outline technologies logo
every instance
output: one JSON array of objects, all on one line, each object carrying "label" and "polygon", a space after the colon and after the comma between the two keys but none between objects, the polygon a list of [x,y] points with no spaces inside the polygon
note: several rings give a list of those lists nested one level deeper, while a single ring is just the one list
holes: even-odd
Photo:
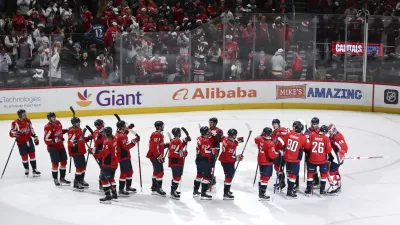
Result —
[{"label": "technologies logo", "polygon": [[89,105],[93,102],[88,100],[92,95],[87,93],[87,89],[85,90],[84,90],[83,94],[80,92],[78,92],[78,96],[80,100],[80,101],[75,102],[79,105],[79,106],[84,107],[90,106]]}]

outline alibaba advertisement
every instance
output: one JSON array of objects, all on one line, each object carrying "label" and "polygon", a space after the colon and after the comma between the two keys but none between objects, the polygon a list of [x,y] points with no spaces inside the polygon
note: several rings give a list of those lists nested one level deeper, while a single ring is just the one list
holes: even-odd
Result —
[{"label": "alibaba advertisement", "polygon": [[[338,55],[342,55],[346,53],[346,52],[350,52],[354,55],[360,55],[364,54],[364,43],[362,42],[332,42],[332,53]],[[383,56],[384,52],[383,51],[383,44],[381,43],[368,43],[367,48],[367,54],[369,57],[372,53],[372,50],[375,49],[377,53],[378,56]]]}]

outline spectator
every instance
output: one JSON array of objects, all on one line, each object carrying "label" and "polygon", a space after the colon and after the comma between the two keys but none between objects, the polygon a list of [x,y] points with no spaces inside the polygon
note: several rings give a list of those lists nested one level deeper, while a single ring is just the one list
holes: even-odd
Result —
[{"label": "spectator", "polygon": [[373,82],[381,82],[381,67],[382,63],[377,54],[377,53],[376,49],[373,49],[371,53],[371,56],[368,56],[367,61],[367,74]]},{"label": "spectator", "polygon": [[13,29],[10,30],[10,35],[7,35],[4,40],[5,46],[7,49],[8,54],[10,57],[12,61],[12,66],[15,67],[18,57],[19,42],[19,38],[15,35],[15,30]]},{"label": "spectator", "polygon": [[271,68],[272,74],[275,78],[280,79],[284,78],[283,77],[283,73],[285,72],[286,63],[284,57],[283,58],[284,50],[281,48],[280,47],[271,60]]},{"label": "spectator", "polygon": [[17,0],[17,6],[20,8],[22,16],[23,15],[27,15],[27,14],[30,9],[31,0]]},{"label": "spectator", "polygon": [[292,69],[293,79],[300,79],[303,71],[302,64],[303,64],[302,59],[299,53],[295,51],[293,53],[292,65]]},{"label": "spectator", "polygon": [[3,85],[3,87],[7,87],[8,79],[8,75],[9,67],[12,63],[11,59],[7,53],[5,48],[3,48],[1,49],[0,58],[0,75],[2,79]]},{"label": "spectator", "polygon": [[345,10],[344,14],[348,16],[356,16],[358,12],[357,13],[357,8],[356,10],[354,5],[351,5],[350,7]]}]

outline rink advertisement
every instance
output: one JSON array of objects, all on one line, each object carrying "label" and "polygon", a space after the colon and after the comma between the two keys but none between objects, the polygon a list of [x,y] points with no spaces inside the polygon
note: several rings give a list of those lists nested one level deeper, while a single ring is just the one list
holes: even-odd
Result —
[{"label": "rink advertisement", "polygon": [[124,114],[175,112],[235,109],[297,108],[330,109],[365,111],[372,111],[372,96],[373,84],[326,82],[288,81],[237,81],[231,82],[177,83],[172,84],[150,85],[101,86],[91,87],[69,87],[0,91],[0,119],[13,119],[17,110],[23,108],[27,110],[31,118],[44,118],[46,112],[55,111],[59,117],[70,116],[69,106],[73,106],[80,116],[106,115],[115,113]]},{"label": "rink advertisement", "polygon": [[400,105],[399,98],[400,86],[379,85],[375,85],[374,106],[374,111],[377,112],[399,113],[400,113]]}]

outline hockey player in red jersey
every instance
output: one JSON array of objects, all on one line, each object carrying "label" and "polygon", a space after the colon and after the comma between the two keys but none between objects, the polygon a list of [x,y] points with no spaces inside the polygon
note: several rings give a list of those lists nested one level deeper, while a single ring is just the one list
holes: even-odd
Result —
[{"label": "hockey player in red jersey", "polygon": [[[26,111],[23,109],[17,110],[18,119],[14,120],[11,125],[11,129],[9,133],[10,137],[15,138],[17,143],[20,155],[22,159],[23,166],[25,169],[25,175],[28,176],[29,174],[29,170],[28,157],[32,168],[32,173],[34,177],[40,176],[41,174],[37,169],[35,150],[34,144],[39,146],[39,140],[34,131],[31,121],[27,117]],[[32,136],[35,139],[32,142]]]},{"label": "hockey player in red jersey", "polygon": [[219,149],[211,146],[213,146],[210,136],[210,129],[204,125],[200,130],[201,136],[197,138],[197,145],[196,149],[197,153],[196,158],[197,174],[196,178],[194,182],[194,186],[193,197],[198,197],[200,194],[199,189],[201,183],[201,200],[212,200],[212,196],[207,194],[207,191],[209,188],[211,176],[211,162],[212,158],[218,155]]},{"label": "hockey player in red jersey", "polygon": [[[286,163],[286,168],[288,181],[287,196],[289,198],[297,198],[296,191],[295,193],[294,187],[296,180],[297,176],[299,175],[300,163],[302,159],[303,152],[303,148],[308,149],[309,143],[308,139],[302,134],[303,129],[304,131],[304,127],[301,123],[295,125],[295,134],[287,133],[284,139],[285,151],[284,155],[284,159]],[[277,149],[280,149],[282,147],[281,143],[277,143]]]},{"label": "hockey player in red jersey", "polygon": [[[315,117],[313,117],[311,121],[311,127],[306,130],[305,133],[304,133],[307,138],[308,139],[309,139],[311,134],[318,134],[320,130],[319,125],[319,118]],[[320,180],[317,172],[316,174],[315,172],[313,184],[315,188],[318,188],[320,183]],[[306,161],[308,161],[309,156],[307,152],[306,155]]]},{"label": "hockey player in red jersey", "polygon": [[71,120],[72,127],[69,128],[68,135],[68,150],[69,156],[73,158],[76,169],[74,183],[73,188],[78,191],[83,191],[84,188],[89,188],[89,184],[84,180],[86,168],[86,162],[85,158],[86,150],[86,144],[92,137],[85,137],[80,126],[80,119],[77,117],[73,117]]},{"label": "hockey player in red jersey", "polygon": [[[102,130],[105,137],[103,145],[103,150],[95,152],[94,153],[92,148],[88,151],[101,161],[101,181],[105,195],[105,197],[100,199],[100,202],[110,203],[111,199],[116,199],[118,198],[116,190],[115,176],[115,172],[118,167],[119,160],[118,158],[119,150],[117,140],[113,135],[112,127],[106,127]],[[112,196],[110,195],[112,191]]]},{"label": "hockey player in red jersey", "polygon": [[334,194],[338,193],[341,189],[341,177],[339,173],[339,169],[340,165],[342,165],[344,161],[344,158],[348,150],[348,147],[344,137],[336,128],[334,124],[330,124],[328,128],[329,137],[330,137],[331,144],[333,148],[330,159],[329,175],[331,185],[327,192],[330,194]]},{"label": "hockey player in red jersey", "polygon": [[[211,143],[211,147],[215,148],[219,150],[220,148],[220,143],[222,140],[223,135],[223,131],[221,129],[217,127],[218,121],[219,120],[215,117],[213,117],[209,119],[209,137],[212,144]],[[218,153],[214,155],[216,156],[211,158],[211,174],[212,172],[212,171],[215,167],[215,163],[219,154],[219,151]],[[213,186],[216,185],[216,177],[215,176],[211,177],[212,181],[213,182],[211,182]]]},{"label": "hockey player in red jersey", "polygon": [[309,157],[307,163],[307,187],[305,193],[308,197],[311,193],[312,188],[314,175],[317,171],[317,167],[319,167],[321,179],[320,190],[320,195],[326,195],[325,187],[326,185],[326,180],[328,173],[328,154],[331,154],[332,148],[330,143],[330,139],[326,135],[328,132],[328,127],[324,125],[319,129],[319,133],[317,134],[314,133],[310,135],[310,145],[304,150],[309,153]]},{"label": "hockey player in red jersey", "polygon": [[[125,197],[129,196],[129,192],[136,193],[136,189],[131,187],[132,185],[132,179],[133,171],[132,167],[130,150],[140,141],[139,135],[130,141],[128,139],[129,128],[130,129],[134,128],[134,124],[130,124],[128,128],[125,121],[121,120],[116,123],[117,128],[117,132],[115,136],[118,144],[119,150],[119,155],[118,153],[120,168],[119,191],[119,195]],[[126,184],[126,189],[125,187]]]},{"label": "hockey player in red jersey", "polygon": [[169,148],[169,144],[164,144],[164,137],[162,133],[164,129],[164,123],[161,121],[156,121],[154,125],[156,130],[151,135],[149,145],[149,149],[146,157],[149,158],[153,166],[152,186],[151,189],[153,195],[159,195],[165,197],[166,195],[162,188],[163,179],[164,171],[163,164],[165,160],[164,157],[164,149]]},{"label": "hockey player in red jersey", "polygon": [[238,133],[236,129],[228,129],[228,136],[222,138],[222,151],[220,155],[219,160],[223,168],[225,176],[224,188],[224,192],[223,199],[226,200],[233,200],[234,198],[233,194],[230,190],[231,186],[231,182],[235,172],[235,163],[244,159],[242,154],[236,155],[236,149],[239,143],[243,143],[243,137],[237,137],[237,133]]},{"label": "hockey player in red jersey", "polygon": [[[285,167],[285,162],[283,159],[283,154],[279,157],[275,158],[273,162],[274,166],[274,169],[277,173],[278,178],[279,182],[277,186],[277,190],[281,190],[286,187],[285,180],[285,176],[283,171],[284,165]],[[287,133],[288,132],[286,128],[282,127],[281,127],[279,119],[273,119],[272,122],[273,131],[272,134],[272,139],[275,143],[280,142],[282,147],[283,147],[283,139]]]},{"label": "hockey player in red jersey", "polygon": [[[104,128],[105,124],[103,120],[99,119],[97,119],[94,123],[96,129],[97,130],[93,131],[92,137],[94,140],[94,151],[97,152],[103,150],[103,146],[105,138],[105,137],[102,133],[102,129]],[[99,190],[103,191],[103,187],[102,185],[100,175],[101,177],[101,173],[100,172],[99,179]],[[98,160],[100,167],[101,165],[101,160]]]},{"label": "hockey player in red jersey", "polygon": [[279,153],[283,154],[283,152],[277,150],[275,144],[271,137],[273,132],[271,128],[267,127],[263,129],[263,133],[254,140],[257,145],[258,149],[258,162],[260,169],[259,195],[259,200],[268,200],[271,198],[265,195],[267,187],[268,182],[273,172],[273,160],[277,158],[281,155]]},{"label": "hockey player in red jersey", "polygon": [[187,155],[187,151],[185,150],[185,146],[187,146],[187,142],[191,141],[191,137],[185,137],[182,142],[181,138],[180,140],[181,134],[181,129],[176,127],[172,129],[172,135],[175,137],[170,141],[169,146],[169,167],[171,167],[172,173],[173,178],[171,182],[171,198],[179,200],[180,198],[180,193],[176,191],[178,187],[180,182],[183,171],[184,160]]},{"label": "hockey player in red jersey", "polygon": [[[67,133],[69,129],[62,129],[61,123],[57,120],[54,112],[50,112],[47,114],[47,118],[49,121],[44,128],[44,140],[47,147],[48,152],[49,152],[52,164],[52,175],[54,182],[56,186],[65,185],[70,185],[71,182],[65,179],[66,171],[67,159],[68,159],[66,151],[64,147],[64,141],[63,134]],[[58,168],[60,171],[60,180],[58,180]]]}]

